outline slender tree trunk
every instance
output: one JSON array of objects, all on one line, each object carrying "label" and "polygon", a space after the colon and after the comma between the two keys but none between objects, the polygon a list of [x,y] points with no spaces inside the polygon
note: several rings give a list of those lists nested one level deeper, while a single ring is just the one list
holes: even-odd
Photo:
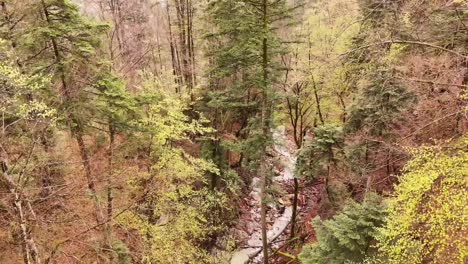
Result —
[{"label": "slender tree trunk", "polygon": [[[267,40],[268,22],[268,5],[267,0],[263,0],[262,8],[263,18],[263,27],[264,33],[262,47],[263,88],[262,111],[262,119],[261,117],[264,140],[267,140],[269,136],[269,116],[270,114],[268,98],[268,44]],[[261,183],[261,218],[262,234],[263,256],[263,260],[264,264],[268,264],[268,240],[267,236],[266,213],[266,200],[267,196],[266,191],[268,177],[267,176],[268,171],[266,167],[267,166],[265,158],[262,158],[260,166],[261,170],[260,169],[262,178]],[[266,157],[266,154],[262,152],[262,157]]]},{"label": "slender tree trunk", "polygon": [[[160,73],[162,74],[163,70],[163,64],[161,52],[161,48],[160,33],[159,29],[157,29],[156,36],[157,40],[157,44],[158,60],[160,61],[158,61]],[[158,18],[159,16],[159,8],[158,10]]]},{"label": "slender tree trunk", "polygon": [[115,133],[114,129],[112,125],[110,125],[109,128],[109,140],[110,140],[109,144],[108,163],[107,192],[107,219],[109,222],[112,218],[113,210],[113,201],[112,188],[113,180],[112,182],[113,172],[113,161]]},{"label": "slender tree trunk", "polygon": [[109,139],[108,162],[108,172],[106,180],[107,188],[107,211],[105,236],[105,245],[110,248],[112,247],[112,234],[113,200],[113,165],[114,145],[115,131],[113,126],[109,124]]},{"label": "slender tree trunk", "polygon": [[[298,205],[299,183],[299,179],[294,176],[294,195],[292,207],[291,225],[291,229],[290,238],[294,238],[296,231],[296,227],[297,209]],[[293,125],[294,129],[294,136],[297,149],[300,149],[302,145],[303,139],[302,141],[303,129],[302,124],[303,120],[298,120],[297,118],[296,119]],[[299,122],[301,123],[299,132],[301,135],[298,139],[297,134],[296,136],[298,123]],[[296,111],[296,118],[298,114]],[[291,120],[293,120],[292,117]]]},{"label": "slender tree trunk", "polygon": [[110,0],[109,4],[111,13],[112,13],[112,17],[114,25],[114,31],[112,35],[111,41],[113,42],[113,37],[115,36],[116,38],[120,53],[121,51],[122,53],[124,48],[123,45],[123,34],[124,34],[123,30],[121,26],[122,21],[120,4],[119,0]]},{"label": "slender tree trunk", "polygon": [[178,40],[179,40],[180,55],[179,57],[182,62],[182,76],[186,85],[187,83],[188,88],[191,89],[190,83],[191,79],[189,76],[188,52],[187,45],[187,20],[188,19],[186,10],[187,8],[186,4],[186,0],[174,0],[175,5],[176,9],[177,19],[177,23],[179,36]]},{"label": "slender tree trunk", "polygon": [[[167,2],[166,5],[166,9],[168,24],[169,42],[171,55],[171,59],[173,71],[174,79],[175,77],[175,82],[177,85],[181,85],[180,78],[179,80],[180,74],[180,73],[178,69],[178,62],[176,49],[172,32],[172,26],[170,13],[169,2]],[[178,86],[176,86],[176,88],[175,92],[178,93],[180,92]]]},{"label": "slender tree trunk", "polygon": [[183,92],[182,91],[182,86],[185,85],[185,80],[183,74],[183,70],[181,65],[181,61],[180,59],[181,57],[179,48],[176,42],[174,43],[175,53],[175,57],[177,65],[178,71],[179,89],[179,93]]},{"label": "slender tree trunk", "polygon": [[329,154],[327,166],[327,174],[325,178],[325,189],[327,197],[327,199],[331,202],[333,202],[333,199],[331,195],[329,183],[331,172],[331,163],[333,159],[333,151],[330,147],[329,152]]},{"label": "slender tree trunk", "polygon": [[22,202],[20,199],[20,195],[16,192],[17,191],[13,189],[12,188],[11,193],[15,195],[15,197],[14,206],[17,213],[18,218],[18,222],[20,226],[21,232],[22,243],[23,255],[23,259],[25,264],[30,264],[31,262],[31,250],[28,241],[28,235],[27,226],[24,215],[22,207]]},{"label": "slender tree trunk", "polygon": [[267,197],[266,193],[267,179],[267,175],[266,160],[262,158],[261,162],[262,162],[260,170],[261,178],[261,184],[260,188],[261,196],[261,217],[262,239],[262,247],[264,262],[266,264],[268,264],[268,242],[267,233],[266,212],[266,203]]},{"label": "slender tree trunk", "polygon": [[[366,192],[370,191],[372,185],[373,179],[372,175],[370,174],[368,174],[366,178]],[[369,154],[368,150],[369,148],[369,144],[367,139],[365,139],[365,163],[368,163],[369,158]]]},{"label": "slender tree trunk", "polygon": [[191,70],[192,80],[192,86],[196,86],[196,79],[195,62],[196,64],[195,55],[194,39],[193,34],[193,21],[195,10],[192,3],[192,0],[188,0],[188,7],[190,11],[189,16],[189,30],[188,34],[189,38],[189,47],[191,63],[191,67],[192,71]]},{"label": "slender tree trunk", "polygon": [[[221,171],[223,170],[223,166],[222,161],[223,157],[222,156],[222,151],[220,145],[220,141],[218,133],[216,131],[215,135],[215,139],[212,141],[214,145],[214,151],[213,155],[215,160],[216,160],[216,164]],[[216,190],[219,181],[219,177],[217,174],[213,173],[211,173],[211,190]]]},{"label": "slender tree trunk", "polygon": [[[86,148],[83,137],[83,130],[82,125],[74,115],[73,113],[69,113],[69,119],[75,123],[76,127],[72,128],[72,134],[77,141],[79,148],[82,161],[85,171],[85,176],[87,180],[88,187],[94,199],[95,217],[98,224],[100,224],[103,218],[98,199],[90,164],[89,155]],[[71,96],[66,82],[65,73],[63,67],[59,67],[60,71],[60,78],[65,102],[66,101],[71,101]],[[63,63],[56,39],[53,37],[51,37],[51,41],[57,65],[62,66]],[[50,24],[50,15],[44,0],[41,0],[41,2],[46,20],[46,22]]]},{"label": "slender tree trunk", "polygon": [[[315,97],[317,114],[318,115],[322,125],[325,124],[321,109],[320,102],[320,98],[318,95],[317,86],[313,75],[311,75],[313,88],[314,96]],[[312,44],[310,40],[310,36],[309,35],[308,48],[308,59],[309,69],[311,69],[312,58],[311,47],[312,49]]]},{"label": "slender tree trunk", "polygon": [[323,115],[321,110],[320,97],[319,98],[316,84],[314,77],[312,75],[313,86],[313,90],[316,103],[317,113],[319,117],[319,119],[322,125],[325,124]]},{"label": "slender tree trunk", "polygon": [[337,96],[339,97],[340,104],[342,108],[342,120],[343,124],[346,123],[347,114],[346,111],[346,105],[344,101],[343,95],[341,93]]},{"label": "slender tree trunk", "polygon": [[291,239],[294,238],[296,230],[296,221],[298,202],[299,185],[299,181],[295,176],[294,178],[294,193],[293,204],[291,220],[291,232],[290,237]]},{"label": "slender tree trunk", "polygon": [[196,84],[195,65],[195,60],[193,34],[193,19],[194,9],[191,0],[187,0],[187,38],[189,70],[189,77],[190,79],[188,83],[190,84],[189,86],[189,90],[191,101],[194,101],[193,92],[193,88],[194,88]]},{"label": "slender tree trunk", "polygon": [[90,191],[94,201],[95,216],[97,224],[101,224],[103,219],[101,210],[94,181],[91,170],[91,163],[90,163],[88,151],[84,142],[83,133],[81,129],[81,125],[78,125],[73,134],[78,143],[80,154],[85,171],[85,175],[87,180],[88,188]]},{"label": "slender tree trunk", "polygon": [[29,231],[27,222],[26,217],[24,214],[23,203],[26,203],[31,211],[31,215],[35,216],[34,211],[32,211],[32,207],[29,201],[23,198],[20,191],[21,189],[13,180],[8,174],[8,170],[7,161],[1,159],[1,173],[3,180],[2,180],[7,186],[14,197],[13,206],[17,215],[18,219],[18,223],[20,227],[21,231],[22,244],[23,258],[25,264],[40,264],[41,260],[39,255],[39,251],[34,240],[31,236]]}]

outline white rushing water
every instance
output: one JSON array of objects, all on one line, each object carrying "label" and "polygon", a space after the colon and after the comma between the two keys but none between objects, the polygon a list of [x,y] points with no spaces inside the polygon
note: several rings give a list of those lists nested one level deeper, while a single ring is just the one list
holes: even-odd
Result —
[{"label": "white rushing water", "polygon": [[[244,248],[233,253],[231,260],[231,264],[245,264],[251,261],[251,263],[261,263],[263,257],[261,253],[262,249],[260,214],[260,190],[259,186],[260,180],[257,176],[252,181],[252,191],[250,194],[251,203],[250,216],[250,222],[248,226],[250,237],[242,248]],[[288,141],[284,127],[278,127],[273,133],[275,144],[274,149],[284,168],[280,175],[273,178],[273,182],[280,185],[293,180],[296,160],[295,156],[287,149]],[[287,227],[290,221],[292,214],[292,206],[289,205],[284,208],[281,213],[277,212],[269,215],[273,222],[273,224],[268,226],[267,237],[268,243],[270,243],[277,239],[284,231]],[[275,247],[280,246],[277,243]]]}]

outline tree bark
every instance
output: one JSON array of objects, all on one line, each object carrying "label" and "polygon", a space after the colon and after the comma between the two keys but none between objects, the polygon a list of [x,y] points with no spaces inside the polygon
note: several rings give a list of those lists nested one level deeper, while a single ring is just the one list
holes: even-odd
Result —
[{"label": "tree bark", "polygon": [[312,75],[313,86],[313,90],[316,103],[317,113],[319,117],[319,121],[320,120],[322,125],[324,125],[325,124],[323,115],[321,109],[320,100],[320,96],[319,98],[318,93],[316,83],[314,78]]},{"label": "tree bark", "polygon": [[109,128],[109,148],[108,159],[108,163],[107,192],[107,220],[109,221],[112,219],[113,207],[112,182],[113,172],[113,161],[114,147],[115,133],[114,129],[112,125],[110,125]]},{"label": "tree bark", "polygon": [[189,67],[188,54],[187,28],[188,20],[188,13],[187,9],[188,9],[186,0],[174,0],[175,5],[176,9],[177,19],[177,23],[179,36],[180,58],[182,61],[182,74],[184,82],[188,87],[190,91],[191,88],[191,80]]},{"label": "tree bark", "polygon": [[[262,7],[263,23],[263,27],[264,33],[262,45],[263,90],[262,110],[261,117],[263,134],[264,138],[263,140],[267,140],[269,135],[269,125],[270,114],[268,98],[268,42],[266,33],[268,29],[268,4],[267,0],[263,0]],[[268,242],[267,237],[266,214],[266,200],[267,196],[266,191],[268,177],[267,176],[268,171],[266,167],[267,166],[265,158],[266,154],[262,153],[262,158],[260,166],[261,176],[262,177],[261,184],[261,218],[262,234],[263,256],[263,260],[264,264],[268,264]]]},{"label": "tree bark", "polygon": [[84,142],[83,136],[83,132],[80,125],[78,125],[74,132],[72,132],[74,136],[77,141],[79,148],[80,154],[85,172],[85,176],[87,180],[87,184],[93,198],[94,204],[95,216],[97,224],[102,224],[103,218],[98,198],[93,177],[91,170],[91,165],[90,163],[88,151]]},{"label": "tree bark", "polygon": [[106,226],[105,243],[107,247],[112,248],[112,230],[113,208],[113,178],[112,180],[113,174],[113,165],[114,145],[115,131],[113,126],[109,124],[109,139],[108,162],[108,172],[106,181],[107,187],[107,216],[106,220],[107,220]]},{"label": "tree bark", "polygon": [[[178,62],[177,53],[175,45],[174,38],[172,32],[172,25],[170,13],[169,2],[167,2],[166,5],[166,9],[168,24],[169,41],[172,65],[174,78],[175,78],[175,82],[177,85],[181,85],[180,76],[180,70]],[[180,87],[176,86],[175,92],[178,93],[180,92]]]},{"label": "tree bark", "polygon": [[[192,0],[187,0],[188,19],[188,38],[189,52],[189,56],[191,68],[191,89],[196,85],[196,79],[195,62],[196,64],[195,55],[194,39],[193,34],[193,19],[195,11],[194,6],[193,8]],[[191,91],[191,95],[193,98],[193,92]],[[194,100],[194,98],[191,99]]]}]

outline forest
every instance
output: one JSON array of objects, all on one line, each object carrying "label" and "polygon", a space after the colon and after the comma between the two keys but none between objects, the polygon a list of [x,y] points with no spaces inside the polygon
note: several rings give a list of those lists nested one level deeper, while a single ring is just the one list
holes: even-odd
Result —
[{"label": "forest", "polygon": [[468,0],[0,0],[0,264],[131,263],[154,264],[389,264],[468,263]]}]

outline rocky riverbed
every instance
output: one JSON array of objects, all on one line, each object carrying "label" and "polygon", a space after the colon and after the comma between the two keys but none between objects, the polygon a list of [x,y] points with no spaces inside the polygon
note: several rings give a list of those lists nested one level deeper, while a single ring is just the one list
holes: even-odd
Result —
[{"label": "rocky riverbed", "polygon": [[[272,180],[271,184],[277,188],[276,193],[279,193],[279,197],[275,197],[268,205],[267,218],[268,228],[267,237],[272,249],[280,247],[282,243],[275,243],[289,225],[292,214],[292,194],[285,192],[285,186],[292,184],[296,159],[294,152],[292,148],[293,144],[287,139],[285,127],[279,127],[273,133],[275,144],[273,154],[274,158],[269,161],[272,169],[275,175]],[[240,246],[233,254],[230,261],[231,264],[239,264],[254,263],[261,263],[263,257],[261,253],[262,247],[260,216],[260,178],[255,176],[252,181],[249,204],[250,208],[245,219],[246,223],[242,223],[245,227],[237,231],[237,236],[246,238],[245,241],[241,241]],[[278,170],[272,163],[279,163],[282,168]]]}]

